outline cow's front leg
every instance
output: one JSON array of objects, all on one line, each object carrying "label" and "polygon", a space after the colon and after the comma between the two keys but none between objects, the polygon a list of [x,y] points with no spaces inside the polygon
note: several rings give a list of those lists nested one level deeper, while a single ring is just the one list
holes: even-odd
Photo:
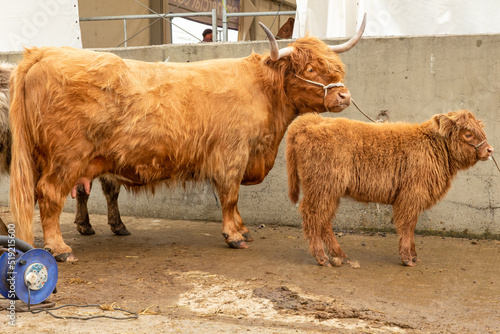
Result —
[{"label": "cow's front leg", "polygon": [[[80,234],[85,235],[91,235],[96,234],[90,223],[88,209],[87,204],[89,196],[86,191],[83,185],[78,185],[76,191],[76,198],[77,202],[76,207],[76,213],[75,222],[77,230]],[[92,186],[92,182],[90,182],[90,189]]]},{"label": "cow's front leg", "polygon": [[66,196],[70,189],[60,189],[55,182],[50,182],[51,179],[57,180],[56,176],[51,178],[43,176],[38,183],[36,189],[36,195],[39,203],[40,215],[44,237],[44,247],[51,252],[55,259],[62,262],[67,261],[77,261],[78,259],[74,256],[70,247],[64,242],[60,228],[59,218],[63,208]]},{"label": "cow's front leg", "polygon": [[238,226],[235,220],[236,204],[237,206],[239,187],[239,183],[234,183],[230,186],[216,185],[218,190],[222,208],[222,234],[224,237],[226,242],[230,248],[243,249],[248,247],[244,237],[242,235],[238,230]]},{"label": "cow's front leg", "polygon": [[254,240],[250,233],[249,229],[243,224],[243,220],[240,214],[236,203],[234,213],[234,219],[238,229],[238,231],[244,238],[246,242],[251,242]]},{"label": "cow's front leg", "polygon": [[107,202],[108,212],[108,223],[110,226],[111,230],[115,235],[122,236],[127,236],[131,234],[127,229],[123,222],[122,222],[118,206],[118,198],[120,190],[120,184],[114,179],[104,177],[100,177],[99,180],[101,183],[102,189],[105,196]]}]

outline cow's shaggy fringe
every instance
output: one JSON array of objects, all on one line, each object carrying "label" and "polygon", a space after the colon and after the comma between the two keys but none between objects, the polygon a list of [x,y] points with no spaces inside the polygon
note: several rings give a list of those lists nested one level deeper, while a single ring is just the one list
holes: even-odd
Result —
[{"label": "cow's shaggy fringe", "polygon": [[25,51],[24,57],[12,76],[10,122],[13,144],[10,196],[11,210],[18,227],[19,238],[33,243],[33,211],[35,196],[38,200],[46,247],[51,248],[54,254],[68,253],[72,250],[63,242],[59,227],[59,215],[67,195],[82,178],[91,179],[106,173],[112,174],[130,189],[146,185],[151,187],[159,183],[173,185],[209,180],[217,188],[223,210],[223,235],[230,246],[239,247],[246,238],[242,236],[248,232],[237,209],[239,184],[260,184],[273,166],[280,142],[289,124],[299,113],[323,111],[327,107],[336,112],[343,110],[349,103],[340,93],[349,94],[344,87],[331,89],[325,99],[323,89],[296,79],[296,74],[327,84],[344,80],[344,67],[337,55],[318,39],[307,37],[293,42],[294,52],[288,57],[272,62],[268,55],[253,54],[246,58],[213,60],[191,63],[150,63],[122,59],[115,55],[68,48],[34,48]]},{"label": "cow's shaggy fringe", "polygon": [[[322,247],[324,242],[334,265],[346,257],[336,240],[331,227],[331,222],[336,213],[341,197],[348,196],[362,202],[374,202],[393,205],[393,220],[399,236],[401,260],[407,265],[413,265],[417,258],[414,240],[414,231],[420,213],[434,205],[444,197],[458,171],[471,167],[479,160],[487,160],[491,155],[494,149],[485,142],[486,138],[481,121],[477,120],[468,110],[440,114],[421,124],[396,123],[374,124],[340,118],[333,119],[311,114],[301,116],[291,124],[288,131],[286,156],[288,173],[289,195],[292,202],[298,203],[301,187],[304,194],[299,207],[303,220],[304,235],[310,240],[310,251],[322,265],[328,264],[329,258]],[[476,149],[473,145],[482,144]]]}]

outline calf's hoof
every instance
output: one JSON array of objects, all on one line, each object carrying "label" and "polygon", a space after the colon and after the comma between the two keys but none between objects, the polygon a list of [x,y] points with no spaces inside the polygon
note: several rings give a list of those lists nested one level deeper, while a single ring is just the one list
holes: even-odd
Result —
[{"label": "calf's hoof", "polygon": [[77,223],[75,221],[75,224],[77,224],[77,230],[80,234],[85,235],[94,235],[95,233],[95,229],[94,231],[91,225],[81,225]]},{"label": "calf's hoof", "polygon": [[402,261],[404,266],[407,266],[412,267],[416,266],[416,263],[410,260],[404,260]]},{"label": "calf's hoof", "polygon": [[330,261],[331,264],[335,267],[340,267],[343,265],[341,264],[346,264],[350,263],[349,259],[346,257],[347,258],[339,257],[333,257]]}]

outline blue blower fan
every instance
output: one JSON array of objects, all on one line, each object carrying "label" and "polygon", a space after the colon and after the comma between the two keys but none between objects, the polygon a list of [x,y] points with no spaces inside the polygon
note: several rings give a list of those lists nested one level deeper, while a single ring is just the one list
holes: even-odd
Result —
[{"label": "blue blower fan", "polygon": [[42,249],[34,248],[25,242],[18,239],[5,236],[0,236],[0,248],[4,247],[4,252],[0,257],[0,294],[6,298],[13,300],[20,300],[28,304],[38,304],[46,300],[55,290],[58,277],[58,270],[57,263],[53,256],[48,252]]}]

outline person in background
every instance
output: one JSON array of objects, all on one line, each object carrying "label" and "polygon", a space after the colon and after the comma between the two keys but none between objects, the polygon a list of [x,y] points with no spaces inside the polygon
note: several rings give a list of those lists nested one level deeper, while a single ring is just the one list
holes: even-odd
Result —
[{"label": "person in background", "polygon": [[202,34],[203,38],[203,42],[212,42],[212,29],[205,29]]}]

